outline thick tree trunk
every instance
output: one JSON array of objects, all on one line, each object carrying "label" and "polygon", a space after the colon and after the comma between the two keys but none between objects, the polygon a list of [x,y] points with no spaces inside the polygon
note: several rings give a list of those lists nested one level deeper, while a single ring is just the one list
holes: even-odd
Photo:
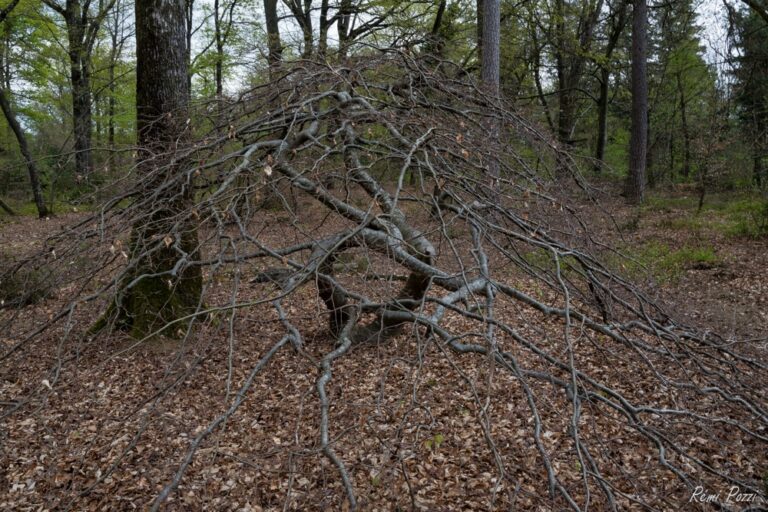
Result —
[{"label": "thick tree trunk", "polygon": [[341,0],[340,3],[337,25],[339,44],[338,54],[341,59],[346,57],[350,43],[349,36],[351,28],[352,16],[351,12],[352,8],[351,0]]},{"label": "thick tree trunk", "polygon": [[71,69],[73,117],[75,161],[76,172],[84,177],[90,176],[93,167],[91,149],[91,124],[92,120],[90,78],[87,63],[83,63],[79,56],[72,62]]},{"label": "thick tree trunk", "polygon": [[632,93],[630,150],[629,173],[626,184],[625,193],[628,201],[632,203],[641,203],[644,198],[644,194],[646,174],[648,91],[646,62],[647,56],[647,9],[646,0],[635,0],[633,12],[632,57],[631,87]]},{"label": "thick tree trunk", "polygon": [[328,16],[329,10],[329,0],[322,0],[321,2],[319,24],[319,33],[317,53],[319,57],[323,58],[327,55],[328,39],[328,32],[330,25]]},{"label": "thick tree trunk", "polygon": [[8,123],[16,138],[21,152],[27,166],[31,186],[36,207],[40,218],[46,217],[49,212],[46,206],[43,198],[41,185],[39,179],[39,174],[30,152],[24,131],[18,122],[4,90],[0,87],[0,106]]},{"label": "thick tree trunk", "polygon": [[[182,265],[180,270],[171,272],[181,259],[194,260],[198,254],[197,226],[188,220],[178,220],[192,200],[190,189],[173,188],[157,196],[158,183],[170,178],[168,174],[182,172],[179,164],[171,165],[172,155],[164,159],[157,155],[172,153],[175,142],[184,139],[189,96],[186,48],[185,0],[136,0],[136,17],[137,88],[136,92],[139,153],[139,166],[149,173],[161,165],[168,166],[167,171],[147,183],[147,199],[153,199],[151,216],[135,225],[131,237],[131,261],[136,262],[136,268],[123,279],[113,308],[100,323],[114,322],[115,326],[129,331],[134,337],[141,338],[157,332],[173,336],[185,325],[168,325],[197,311],[200,306],[202,283],[201,267]],[[153,159],[151,164],[141,162],[151,155]]]},{"label": "thick tree trunk", "polygon": [[573,88],[566,82],[562,82],[558,95],[559,103],[558,128],[558,138],[561,143],[568,147],[573,146],[573,134],[575,127],[576,105]]},{"label": "thick tree trunk", "polygon": [[495,95],[499,94],[500,72],[500,0],[484,0],[484,10],[482,19],[483,23],[483,57],[481,71],[481,76],[484,87],[491,93]]},{"label": "thick tree trunk", "polygon": [[268,40],[268,62],[271,69],[279,65],[282,59],[282,46],[280,37],[277,7],[277,0],[264,0],[265,21]]},{"label": "thick tree trunk", "polygon": [[91,123],[92,119],[91,104],[90,65],[90,53],[87,47],[86,34],[88,21],[79,0],[67,0],[63,14],[67,32],[68,42],[68,53],[70,61],[70,74],[72,102],[75,162],[76,172],[84,178],[89,177],[93,168],[91,150]]}]

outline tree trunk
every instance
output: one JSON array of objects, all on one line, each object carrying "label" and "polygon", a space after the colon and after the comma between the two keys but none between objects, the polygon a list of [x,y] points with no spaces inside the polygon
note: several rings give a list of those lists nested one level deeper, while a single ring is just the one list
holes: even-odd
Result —
[{"label": "tree trunk", "polygon": [[607,144],[607,122],[609,101],[610,81],[611,70],[610,65],[610,60],[624,30],[626,23],[626,18],[628,1],[622,0],[610,16],[612,30],[610,32],[604,55],[606,60],[604,64],[600,65],[600,90],[598,102],[598,133],[595,158],[596,158],[595,171],[600,172],[603,166]]},{"label": "tree trunk", "polygon": [[337,28],[339,43],[338,53],[340,58],[345,58],[350,44],[349,35],[351,28],[351,23],[352,19],[351,12],[351,0],[341,0],[338,15]]},{"label": "tree trunk", "polygon": [[[447,0],[440,0],[437,6],[437,10],[433,21],[431,30],[424,45],[424,54],[430,57],[435,57],[442,58],[444,54],[445,40],[442,28],[447,4]],[[429,62],[433,63],[437,63],[434,59],[430,59]]]},{"label": "tree trunk", "polygon": [[[108,126],[107,130],[108,142],[108,148],[109,154],[107,160],[108,171],[112,173],[114,165],[115,139],[115,125],[116,103],[115,93],[116,95],[115,78],[116,55],[112,57],[109,68],[109,83],[108,116]],[[113,38],[113,44],[117,43]]]},{"label": "tree trunk", "polygon": [[90,56],[86,41],[87,17],[83,12],[83,7],[78,0],[67,0],[64,15],[68,40],[68,53],[70,61],[70,70],[75,160],[76,172],[83,178],[89,177],[93,168],[91,149],[91,124],[92,118],[91,105]]},{"label": "tree trunk", "polygon": [[646,167],[648,110],[648,93],[646,61],[647,57],[647,9],[646,0],[635,0],[633,12],[632,55],[631,87],[632,91],[631,124],[629,174],[627,179],[625,192],[628,202],[638,204],[643,202],[644,195]]},{"label": "tree trunk", "polygon": [[[215,46],[216,55],[215,70],[215,92],[217,101],[221,101],[223,93],[223,69],[224,49],[222,29],[222,15],[220,12],[220,0],[214,0],[214,24]],[[219,108],[221,105],[219,102]]]},{"label": "tree trunk", "polygon": [[[481,78],[484,89],[491,97],[494,102],[498,99],[500,91],[500,0],[483,0],[483,46],[481,68]],[[493,154],[488,157],[488,176],[494,201],[498,202],[498,197],[500,185],[500,172],[498,163]],[[498,145],[500,137],[500,122],[494,118],[489,118],[487,125],[489,139],[493,145]]]},{"label": "tree trunk", "polygon": [[[312,57],[313,47],[312,10],[312,0],[284,0],[286,6],[290,9],[291,13],[302,31],[303,39],[302,58],[306,59]],[[342,41],[341,27],[339,27],[339,40]],[[342,10],[345,0],[341,0],[341,8]]]},{"label": "tree trunk", "polygon": [[8,123],[16,138],[21,152],[27,166],[31,186],[36,207],[40,218],[46,217],[49,212],[46,206],[43,198],[41,185],[39,179],[39,174],[30,152],[24,131],[18,122],[4,90],[0,87],[0,106]]},{"label": "tree trunk", "polygon": [[282,48],[280,36],[277,9],[277,0],[264,0],[263,4],[264,6],[266,27],[268,40],[268,62],[271,69],[279,65],[282,59]]},{"label": "tree trunk", "polygon": [[678,74],[677,81],[678,89],[680,96],[680,102],[681,124],[683,140],[683,146],[684,150],[683,155],[683,164],[682,175],[687,179],[690,175],[690,164],[691,160],[690,139],[686,108],[687,106],[687,100],[681,78]]},{"label": "tree trunk", "polygon": [[319,35],[317,52],[319,57],[324,58],[327,53],[329,21],[328,17],[329,7],[329,0],[322,0],[321,2],[319,24]]},{"label": "tree trunk", "polygon": [[598,102],[598,130],[595,157],[595,163],[594,170],[599,173],[602,169],[605,157],[605,152],[607,144],[607,123],[608,111],[610,71],[607,66],[601,67],[600,86],[600,92]]},{"label": "tree trunk", "polygon": [[653,158],[654,160],[654,153],[657,140],[651,138],[652,131],[651,110],[648,111],[647,133],[646,170],[648,186],[652,189],[656,187],[658,181],[658,177],[655,172]]},{"label": "tree trunk", "polygon": [[476,41],[478,57],[478,61],[482,64],[483,58],[483,39],[484,17],[484,0],[476,0],[477,23],[476,30]]},{"label": "tree trunk", "polygon": [[[198,258],[198,243],[197,226],[189,220],[173,220],[177,216],[182,219],[193,198],[188,188],[172,187],[161,195],[157,192],[160,184],[182,170],[180,164],[172,164],[172,154],[165,158],[157,156],[171,153],[175,144],[184,138],[189,97],[186,46],[185,0],[136,0],[137,124],[139,151],[139,170],[148,173],[162,165],[168,166],[167,172],[147,182],[146,199],[151,200],[152,213],[134,226],[131,236],[130,257],[137,267],[123,279],[114,306],[100,323],[114,322],[115,327],[129,331],[133,337],[141,338],[156,333],[175,336],[185,325],[168,325],[199,310],[202,290],[202,276],[200,267],[182,265],[179,271],[171,272],[181,259],[193,260]],[[153,158],[152,163],[143,163],[151,154]]]},{"label": "tree trunk", "polygon": [[187,86],[188,91],[192,92],[192,75],[191,62],[192,64],[191,50],[193,30],[194,14],[194,0],[186,0],[185,7],[186,38],[185,55],[185,61],[188,69]]},{"label": "tree trunk", "polygon": [[92,118],[91,103],[90,77],[87,65],[83,66],[79,58],[71,66],[74,140],[75,160],[76,172],[83,177],[89,177],[93,168],[91,150],[91,122]]}]

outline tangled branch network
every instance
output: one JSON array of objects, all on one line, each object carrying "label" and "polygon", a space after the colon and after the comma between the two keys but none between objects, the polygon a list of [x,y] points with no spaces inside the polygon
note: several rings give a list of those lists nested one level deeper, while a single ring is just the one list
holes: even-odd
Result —
[{"label": "tangled branch network", "polygon": [[[483,508],[555,510],[681,509],[697,487],[765,495],[767,423],[765,345],[743,343],[679,324],[663,307],[615,270],[626,258],[600,242],[566,198],[591,195],[572,158],[507,103],[487,95],[448,62],[423,61],[402,52],[362,58],[348,67],[305,62],[286,66],[236,101],[201,108],[173,149],[149,156],[110,187],[113,198],[48,240],[44,248],[5,271],[5,280],[46,262],[47,315],[23,295],[0,309],[0,331],[8,333],[1,360],[6,368],[35,356],[42,346],[58,347],[44,387],[33,382],[4,406],[3,421],[9,424],[40,412],[41,403],[77,366],[82,353],[109,342],[119,325],[94,330],[94,321],[128,289],[149,278],[162,278],[171,293],[187,268],[202,270],[202,292],[193,310],[164,321],[121,348],[120,355],[161,337],[179,338],[179,348],[155,390],[141,397],[124,449],[100,462],[99,477],[71,485],[61,500],[71,509],[129,464],[130,454],[213,354],[226,353],[218,370],[225,390],[202,426],[159,467],[151,509],[169,506],[203,471],[194,463],[243,418],[261,417],[260,407],[297,360],[311,378],[300,401],[282,404],[279,421],[298,425],[290,460],[272,478],[289,482],[271,492],[289,508],[315,503],[365,509],[377,500],[370,467],[400,490],[404,506],[429,507],[424,478],[415,473],[420,459],[437,457],[465,478],[486,475],[475,496]],[[472,437],[433,435],[435,423],[447,432],[453,410]],[[149,275],[146,262],[164,251],[172,251],[171,263]],[[260,349],[244,374],[237,370],[243,345]],[[255,331],[247,326],[258,316],[271,319],[269,330]],[[250,465],[267,464],[271,456],[259,450],[249,455]],[[345,373],[357,359],[368,361],[369,372]],[[152,236],[131,239],[136,226],[151,227]],[[451,462],[464,456],[463,443],[472,447],[471,462]],[[489,123],[501,126],[498,139],[487,136]],[[277,382],[255,391],[256,382]],[[462,408],[452,403],[460,390]],[[195,239],[191,250],[180,241]]]}]

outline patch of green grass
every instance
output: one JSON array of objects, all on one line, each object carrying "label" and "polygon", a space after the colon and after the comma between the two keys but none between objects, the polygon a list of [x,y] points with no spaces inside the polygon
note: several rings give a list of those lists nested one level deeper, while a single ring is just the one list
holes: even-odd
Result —
[{"label": "patch of green grass", "polygon": [[[523,259],[531,265],[553,273],[557,271],[557,263],[552,252],[543,248],[538,247],[522,254]],[[576,258],[572,256],[559,256],[559,264],[561,273],[566,274],[576,268],[581,268],[580,264]]]},{"label": "patch of green grass", "polygon": [[666,217],[660,220],[657,225],[661,228],[678,231],[689,231],[698,232],[703,230],[708,223],[700,216],[686,216],[684,217]]},{"label": "patch of green grass", "polygon": [[666,256],[660,260],[660,267],[669,270],[706,267],[707,268],[721,264],[721,260],[711,247],[684,247],[678,250],[669,252]]},{"label": "patch of green grass", "polygon": [[660,196],[652,195],[647,197],[643,206],[644,210],[669,212],[675,210],[692,210],[697,208],[699,199],[696,197],[691,195],[681,196]]},{"label": "patch of green grass", "polygon": [[662,282],[675,282],[680,278],[685,270],[697,268],[709,268],[720,265],[722,261],[713,248],[706,246],[684,246],[678,249],[674,249],[664,243],[656,241],[650,241],[636,247],[626,248],[624,252],[631,255],[632,259],[622,258],[611,258],[608,265],[621,271],[631,277],[638,277],[648,271],[658,280]]},{"label": "patch of green grass", "polygon": [[722,233],[728,236],[758,238],[768,235],[768,198],[754,194],[740,195],[720,193],[707,196],[701,212],[698,211],[698,198],[694,196],[671,197],[655,196],[649,197],[644,209],[667,212],[683,210],[682,215],[671,218],[662,218],[657,224],[660,228],[682,231],[702,232],[708,230]]},{"label": "patch of green grass", "polygon": [[[38,216],[38,212],[35,203],[31,201],[27,202],[22,202],[7,200],[5,201],[18,216]],[[89,207],[86,205],[81,205],[73,206],[72,204],[62,201],[57,200],[51,205],[46,201],[46,205],[50,211],[52,205],[53,214],[62,213],[68,213],[78,211],[86,211]],[[2,210],[0,210],[0,216],[8,215]]]},{"label": "patch of green grass", "polygon": [[754,238],[758,238],[768,235],[768,198],[757,200],[749,200],[739,201],[732,204],[728,210],[729,218],[731,225],[727,227],[725,233],[734,236],[742,236]]}]

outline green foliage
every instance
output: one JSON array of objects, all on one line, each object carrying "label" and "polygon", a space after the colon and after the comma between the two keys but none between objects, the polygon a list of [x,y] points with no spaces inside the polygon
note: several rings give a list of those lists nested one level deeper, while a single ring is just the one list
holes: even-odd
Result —
[{"label": "green foliage", "polygon": [[734,203],[729,210],[733,224],[728,228],[727,233],[736,236],[742,236],[754,238],[764,237],[768,235],[768,199],[760,200],[746,200]]},{"label": "green foliage", "polygon": [[[19,201],[6,200],[6,202],[14,211],[18,215],[36,217],[38,216],[38,211],[34,202],[30,201],[18,202]],[[87,205],[74,206],[70,203],[59,200],[52,203],[47,203],[47,205],[53,213],[65,213],[83,211],[87,211]],[[4,214],[0,209],[0,215]]]},{"label": "green foliage", "polygon": [[445,438],[442,433],[437,433],[433,438],[429,439],[424,442],[424,445],[428,451],[434,451],[434,452],[438,451],[445,440]]},{"label": "green foliage", "polygon": [[766,171],[765,156],[768,149],[768,47],[765,42],[768,38],[768,23],[751,11],[733,13],[733,25],[732,38],[739,50],[734,73],[737,82],[735,88],[738,113],[743,132],[751,143],[752,156],[756,164],[753,177],[756,184],[765,186],[768,181],[768,171]]},{"label": "green foliage", "polygon": [[708,196],[700,213],[698,209],[698,197],[692,196],[673,197],[653,196],[648,198],[645,208],[652,211],[660,211],[676,214],[661,220],[658,224],[661,228],[691,232],[703,233],[709,230],[736,237],[760,238],[768,235],[768,198],[755,194],[742,194],[720,193]]}]

